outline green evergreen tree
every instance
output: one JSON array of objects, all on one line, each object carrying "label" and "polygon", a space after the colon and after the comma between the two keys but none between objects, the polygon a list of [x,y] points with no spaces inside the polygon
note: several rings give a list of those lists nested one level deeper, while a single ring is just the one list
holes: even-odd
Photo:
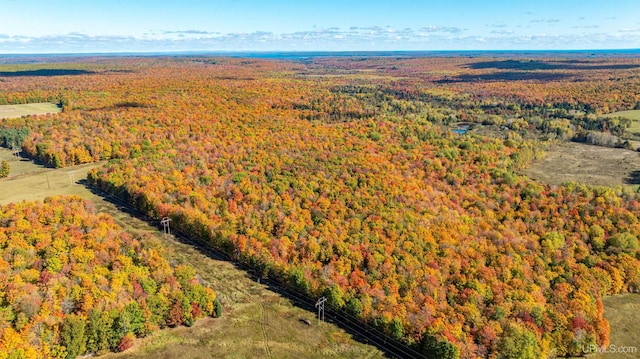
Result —
[{"label": "green evergreen tree", "polygon": [[534,359],[539,358],[541,352],[535,335],[527,329],[517,324],[510,324],[505,328],[504,335],[498,345],[498,359]]},{"label": "green evergreen tree", "polygon": [[339,309],[345,307],[345,302],[342,291],[337,284],[333,284],[332,286],[327,288],[324,292],[324,295],[327,299],[328,304],[332,307]]},{"label": "green evergreen tree", "polygon": [[428,358],[455,359],[460,359],[460,352],[459,348],[452,343],[444,339],[439,341],[434,334],[425,333],[422,340],[419,345],[421,352]]},{"label": "green evergreen tree", "polygon": [[638,240],[636,236],[628,232],[624,232],[622,233],[618,233],[612,236],[609,240],[609,246],[617,249],[621,251],[631,253],[635,252],[638,248]]},{"label": "green evergreen tree", "polygon": [[354,297],[352,297],[347,303],[346,307],[348,311],[354,315],[359,317],[363,313],[364,309],[364,307],[362,303],[358,298]]},{"label": "green evergreen tree", "polygon": [[393,318],[390,324],[391,335],[397,339],[401,339],[403,335],[403,325],[401,321],[397,318]]},{"label": "green evergreen tree", "polygon": [[0,164],[0,178],[4,178],[8,176],[10,172],[10,168],[9,164],[6,160],[2,160],[2,161]]},{"label": "green evergreen tree", "polygon": [[105,350],[109,350],[108,342],[105,337],[101,334],[103,324],[102,321],[102,313],[99,311],[94,309],[89,313],[87,321],[86,330],[86,336],[87,342],[86,346],[87,352],[92,353],[100,353]]},{"label": "green evergreen tree", "polygon": [[65,317],[61,333],[62,344],[66,347],[68,359],[72,359],[85,352],[86,348],[85,327],[85,321],[80,317],[74,314],[71,314]]},{"label": "green evergreen tree", "polygon": [[214,302],[215,313],[215,317],[217,318],[220,318],[222,314],[222,306],[218,299],[216,298]]},{"label": "green evergreen tree", "polygon": [[131,301],[124,309],[123,312],[125,312],[129,320],[129,326],[126,331],[133,333],[137,336],[143,336],[146,334],[145,329],[145,321],[144,314],[139,304],[135,301]]}]

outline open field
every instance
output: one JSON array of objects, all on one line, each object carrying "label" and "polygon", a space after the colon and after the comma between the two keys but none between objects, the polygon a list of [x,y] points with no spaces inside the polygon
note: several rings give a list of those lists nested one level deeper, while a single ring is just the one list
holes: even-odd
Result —
[{"label": "open field", "polygon": [[629,150],[596,146],[578,143],[569,142],[559,144],[552,147],[547,151],[545,158],[537,161],[528,168],[522,172],[533,179],[539,180],[554,185],[558,185],[568,181],[573,181],[596,185],[615,186],[619,185],[630,186],[640,184],[640,180],[638,176],[640,169],[640,153]]},{"label": "open field", "polygon": [[640,135],[640,119],[636,120],[633,120],[631,123],[630,127],[626,129],[626,133],[627,132],[637,135]]},{"label": "open field", "polygon": [[627,111],[621,111],[613,113],[607,114],[606,113],[605,117],[621,117],[626,118],[632,120],[630,127],[626,129],[626,132],[637,135],[640,135],[640,110],[629,110]]},{"label": "open field", "polygon": [[86,174],[90,169],[100,165],[100,163],[89,164],[59,169],[47,168],[33,164],[31,161],[13,156],[12,151],[2,148],[0,151],[0,160],[7,160],[10,166],[10,173],[8,177],[0,181],[0,204],[3,204],[25,200],[41,200],[48,196],[59,195],[78,195],[84,198],[88,198],[93,195],[88,189],[83,186],[79,185],[75,182],[86,179]]},{"label": "open field", "polygon": [[0,106],[0,118],[18,118],[23,116],[32,115],[36,115],[61,112],[61,110],[56,104],[50,103],[33,103],[29,104],[7,105]]},{"label": "open field", "polygon": [[633,120],[640,120],[640,110],[628,110],[626,111],[621,111],[613,113],[607,114],[606,113],[605,117],[620,117],[627,118]]},{"label": "open field", "polygon": [[[603,353],[594,356],[593,358],[601,359],[612,358],[640,358],[640,338],[639,334],[640,318],[640,294],[627,294],[604,298],[603,303],[605,307],[605,311],[604,315],[609,322],[611,327],[610,343],[616,347],[622,349],[617,352]],[[632,348],[636,348],[634,353]],[[625,353],[620,351],[628,351]]]},{"label": "open field", "polygon": [[[375,347],[358,342],[343,330],[330,323],[318,325],[313,313],[294,306],[289,300],[252,279],[249,274],[227,261],[215,259],[192,246],[178,242],[171,236],[163,234],[149,224],[118,209],[114,204],[95,194],[82,185],[69,182],[69,171],[75,171],[75,181],[84,179],[88,170],[99,164],[94,164],[62,169],[49,169],[12,157],[12,152],[0,147],[0,159],[8,159],[16,175],[0,181],[0,204],[24,200],[41,200],[48,196],[61,194],[76,195],[94,202],[97,211],[109,213],[124,228],[133,233],[145,233],[145,240],[160,243],[168,260],[173,264],[186,263],[197,269],[199,275],[213,287],[223,305],[223,318],[209,318],[199,321],[192,328],[182,327],[159,331],[146,338],[137,340],[133,348],[123,353],[109,354],[104,358],[250,358],[254,357],[293,358],[299,357],[308,358],[381,358],[385,355]],[[314,325],[308,326],[301,322],[301,318],[310,319]],[[49,179],[52,189],[48,189],[46,175]]]}]

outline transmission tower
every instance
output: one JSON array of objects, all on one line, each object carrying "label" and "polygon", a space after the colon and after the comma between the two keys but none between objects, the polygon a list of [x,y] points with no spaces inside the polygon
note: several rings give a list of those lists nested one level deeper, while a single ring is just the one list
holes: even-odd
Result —
[{"label": "transmission tower", "polygon": [[171,234],[170,229],[169,221],[170,223],[171,219],[168,217],[163,217],[160,223],[163,225],[163,230],[165,234]]},{"label": "transmission tower", "polygon": [[324,296],[317,301],[315,305],[318,309],[318,320],[324,322],[325,320],[325,309],[324,307],[327,300]]}]

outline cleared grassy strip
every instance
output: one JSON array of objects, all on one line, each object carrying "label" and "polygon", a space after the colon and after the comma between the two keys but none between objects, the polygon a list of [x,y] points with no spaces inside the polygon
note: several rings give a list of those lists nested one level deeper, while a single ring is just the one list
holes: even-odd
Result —
[{"label": "cleared grassy strip", "polygon": [[604,115],[606,117],[620,117],[627,118],[633,120],[640,120],[640,110],[628,110],[626,111],[621,111]]},{"label": "cleared grassy strip", "polygon": [[[273,358],[385,358],[384,354],[376,347],[358,342],[342,329],[331,323],[318,324],[314,317],[315,313],[294,306],[290,300],[251,279],[248,273],[235,267],[233,263],[208,256],[193,246],[179,242],[143,221],[128,214],[80,184],[70,182],[69,174],[72,170],[76,181],[86,178],[86,171],[99,163],[60,169],[50,169],[13,157],[11,151],[0,147],[0,159],[9,159],[15,175],[9,178],[0,180],[0,204],[25,200],[41,200],[48,196],[59,194],[73,194],[92,201],[95,205],[96,211],[109,213],[121,227],[132,233],[143,235],[143,240],[161,245],[168,260],[173,264],[189,264],[197,269],[198,274],[214,288],[223,306],[223,317],[199,320],[192,328],[182,327],[158,331],[145,338],[136,340],[134,347],[123,353],[109,354],[103,358],[268,358],[266,347]],[[301,318],[310,319],[313,325],[309,326],[301,322]],[[47,177],[52,188],[48,190]]]},{"label": "cleared grassy strip", "polygon": [[32,103],[30,104],[6,105],[0,106],[0,118],[18,118],[23,116],[32,115],[36,115],[52,113],[57,113],[61,111],[57,104],[49,103]]}]

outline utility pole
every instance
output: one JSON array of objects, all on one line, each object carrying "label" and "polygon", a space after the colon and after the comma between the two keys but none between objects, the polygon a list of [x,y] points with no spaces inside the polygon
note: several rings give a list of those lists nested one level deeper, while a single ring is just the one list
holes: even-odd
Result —
[{"label": "utility pole", "polygon": [[315,305],[318,309],[318,320],[324,322],[325,320],[325,313],[324,306],[327,299],[323,296],[317,301]]},{"label": "utility pole", "polygon": [[75,171],[72,171],[68,173],[69,175],[70,185],[73,185],[75,182]]},{"label": "utility pole", "polygon": [[172,220],[168,217],[163,217],[160,223],[163,225],[163,232],[166,234],[171,234],[170,229],[169,222]]}]

